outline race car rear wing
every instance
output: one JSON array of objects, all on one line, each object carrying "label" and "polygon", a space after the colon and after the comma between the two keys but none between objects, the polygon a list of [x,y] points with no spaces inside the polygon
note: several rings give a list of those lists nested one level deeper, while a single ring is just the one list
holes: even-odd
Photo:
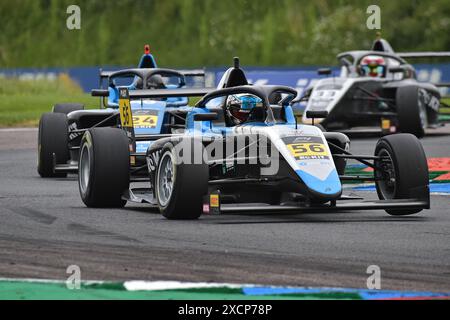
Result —
[{"label": "race car rear wing", "polygon": [[[450,52],[408,52],[404,53],[395,53],[400,57],[406,59],[411,59],[432,58],[450,58]],[[434,83],[435,86],[439,88],[450,88],[450,83]],[[444,96],[441,98],[450,98],[450,96]]]},{"label": "race car rear wing", "polygon": [[[203,70],[192,70],[188,71],[184,70],[180,70],[178,71],[186,77],[201,77],[205,78],[206,76],[206,72]],[[99,77],[101,82],[103,79],[107,79],[117,71],[104,71],[103,69],[99,69]]]},{"label": "race car rear wing", "polygon": [[[189,86],[200,87],[204,87],[206,84],[206,72],[203,70],[181,70],[177,72],[180,72],[183,76],[184,74],[185,79],[192,79],[192,81],[185,81],[189,83]],[[113,75],[119,71],[105,71],[101,69],[99,69],[99,87],[100,89],[104,89],[104,83]],[[108,86],[107,84],[106,87]]]},{"label": "race car rear wing", "polygon": [[[137,90],[129,91],[128,96],[132,99],[160,98],[181,97],[201,97],[206,95],[216,90],[216,88],[190,88],[186,89],[167,89]],[[94,97],[101,97],[105,98],[109,96],[109,91],[105,89],[93,89],[90,94]]]},{"label": "race car rear wing", "polygon": [[190,71],[178,70],[186,77],[206,77],[206,73],[203,69],[202,71],[198,70],[197,71],[195,70]]},{"label": "race car rear wing", "polygon": [[435,86],[439,88],[443,88],[450,87],[450,83],[434,83]]},{"label": "race car rear wing", "polygon": [[407,52],[403,53],[395,53],[402,58],[406,59],[410,59],[429,58],[443,58],[450,57],[450,52]]},{"label": "race car rear wing", "polygon": [[214,91],[218,89],[214,88],[190,88],[188,89],[170,89],[148,90],[134,90],[129,92],[130,99],[136,99],[157,98],[181,97],[201,97]]},{"label": "race car rear wing", "polygon": [[[415,52],[395,53],[400,57],[406,59],[411,59],[432,58],[450,58],[450,51],[446,51],[448,52]],[[433,83],[436,87],[441,88],[450,88],[450,83]],[[444,96],[441,98],[450,98],[450,96]]]}]

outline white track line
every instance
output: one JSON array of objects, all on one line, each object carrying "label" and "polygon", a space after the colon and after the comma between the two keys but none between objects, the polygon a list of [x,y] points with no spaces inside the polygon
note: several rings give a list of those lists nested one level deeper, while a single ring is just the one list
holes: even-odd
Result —
[{"label": "white track line", "polygon": [[38,128],[1,128],[0,130],[0,134],[2,132],[34,132],[38,131]]},{"label": "white track line", "polygon": [[242,284],[216,283],[207,283],[201,282],[197,283],[193,282],[164,281],[163,281],[126,281],[123,286],[129,291],[152,291],[175,290],[183,289],[218,288],[240,288],[244,286],[250,286]]},{"label": "white track line", "polygon": [[[168,281],[131,281],[126,281],[122,283],[127,291],[159,291],[166,290],[212,288],[240,288],[244,286],[249,287],[254,287],[255,285],[238,284],[222,283],[190,282]],[[67,282],[63,280],[34,279],[24,278],[25,279],[17,278],[0,278],[0,282],[21,282],[30,283],[53,284],[64,284]],[[93,285],[113,283],[119,283],[121,282],[107,281],[95,281],[82,281],[82,284],[87,285]]]}]

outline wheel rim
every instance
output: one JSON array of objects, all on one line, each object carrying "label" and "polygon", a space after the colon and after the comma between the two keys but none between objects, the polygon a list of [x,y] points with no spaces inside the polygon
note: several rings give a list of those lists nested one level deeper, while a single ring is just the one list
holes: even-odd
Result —
[{"label": "wheel rim", "polygon": [[165,206],[168,204],[172,196],[174,184],[174,174],[175,170],[171,152],[166,152],[161,159],[160,164],[158,168],[157,194],[160,205]]},{"label": "wheel rim", "polygon": [[90,155],[89,148],[85,145],[83,145],[83,147],[81,151],[79,166],[79,179],[81,190],[84,194],[85,193],[88,187],[90,178]]},{"label": "wheel rim", "polygon": [[386,149],[382,149],[377,155],[382,159],[377,161],[377,167],[376,174],[377,182],[378,189],[383,199],[394,199],[396,192],[396,177],[394,163],[390,154]]}]

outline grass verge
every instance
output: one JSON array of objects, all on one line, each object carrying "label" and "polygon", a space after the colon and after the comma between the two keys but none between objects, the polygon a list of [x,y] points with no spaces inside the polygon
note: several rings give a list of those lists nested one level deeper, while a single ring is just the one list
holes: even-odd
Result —
[{"label": "grass verge", "polygon": [[54,80],[22,80],[11,78],[0,78],[0,127],[37,127],[41,114],[52,110],[53,105],[57,103],[67,103],[72,102],[85,104],[86,108],[98,106],[98,98],[93,98],[88,94],[84,93],[80,86],[72,80],[67,75],[63,74]]}]

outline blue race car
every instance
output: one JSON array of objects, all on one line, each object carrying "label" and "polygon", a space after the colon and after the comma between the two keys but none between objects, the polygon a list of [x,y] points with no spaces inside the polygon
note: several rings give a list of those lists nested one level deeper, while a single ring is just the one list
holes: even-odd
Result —
[{"label": "blue race car", "polygon": [[[78,173],[78,163],[81,139],[83,134],[91,128],[120,126],[119,97],[119,89],[126,89],[130,92],[163,89],[167,90],[184,88],[188,77],[204,77],[204,73],[184,73],[174,70],[156,68],[155,58],[147,51],[142,57],[139,64],[139,68],[123,70],[112,72],[100,72],[100,80],[108,79],[108,89],[93,90],[93,95],[102,98],[100,109],[90,110],[85,110],[83,106],[75,104],[57,105],[52,112],[43,115],[39,124],[38,171],[41,177],[65,177],[69,173]],[[175,97],[161,97],[136,101],[132,101],[134,132],[139,141],[134,144],[136,156],[132,158],[136,165],[142,163],[147,149],[151,143],[149,136],[172,134],[184,125],[183,119],[191,108],[188,104],[188,98],[183,96]],[[205,94],[210,91],[201,88],[196,90]],[[144,153],[140,157],[138,153]]]},{"label": "blue race car", "polygon": [[[236,58],[235,65],[226,72],[218,89],[209,92],[187,89],[169,90],[165,89],[128,91],[127,87],[119,89],[119,99],[121,128],[91,128],[84,133],[81,143],[79,186],[81,198],[87,207],[122,207],[128,202],[148,203],[156,208],[168,219],[198,219],[202,213],[217,214],[235,212],[271,211],[275,212],[300,211],[316,212],[346,210],[385,209],[390,215],[409,215],[430,208],[428,172],[426,157],[419,140],[409,133],[383,137],[377,144],[374,155],[353,155],[349,152],[350,140],[345,134],[324,132],[313,125],[301,125],[297,123],[290,104],[298,93],[293,88],[281,86],[250,86]],[[129,175],[136,170],[133,164],[133,145],[143,139],[135,133],[134,114],[140,109],[132,106],[153,99],[182,96],[204,96],[201,100],[183,116],[179,133],[149,136],[152,141],[145,153],[145,161],[139,169],[145,172],[141,180],[146,182],[146,188],[133,187],[131,183],[136,181]],[[362,201],[362,198],[344,196],[342,182],[348,180],[375,181],[380,200]],[[356,160],[375,169],[373,178],[344,175],[347,159]],[[325,112],[309,112],[308,116],[312,118],[326,117]]]}]

